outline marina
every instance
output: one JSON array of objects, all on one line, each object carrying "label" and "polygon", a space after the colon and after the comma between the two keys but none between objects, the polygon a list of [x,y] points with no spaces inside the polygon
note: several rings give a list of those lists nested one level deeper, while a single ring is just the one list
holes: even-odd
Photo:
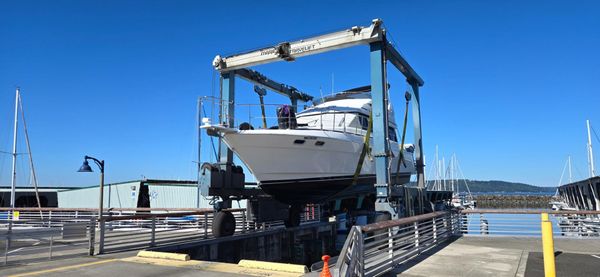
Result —
[{"label": "marina", "polygon": [[[212,93],[195,93],[193,147],[162,144],[177,134],[161,133],[142,151],[133,149],[128,159],[119,160],[123,150],[137,147],[135,139],[108,140],[105,144],[85,144],[83,151],[100,151],[84,156],[80,167],[69,169],[79,176],[99,176],[98,186],[50,186],[38,184],[39,161],[37,151],[34,160],[27,126],[21,87],[15,89],[12,151],[1,151],[11,160],[10,185],[0,187],[0,276],[9,276],[249,276],[525,276],[597,276],[600,271],[600,177],[596,176],[592,143],[599,137],[587,119],[587,179],[573,178],[570,154],[557,187],[539,187],[516,182],[467,180],[456,153],[449,157],[439,153],[438,141],[452,141],[452,134],[429,133],[428,128],[451,128],[427,119],[430,113],[444,113],[440,108],[427,106],[436,95],[425,88],[426,83],[401,50],[406,43],[398,44],[392,37],[392,28],[377,17],[363,25],[350,25],[337,30],[291,40],[285,37],[264,47],[241,51],[257,42],[227,45],[234,35],[221,36],[211,63]],[[175,163],[168,157],[179,148],[193,149],[189,178],[149,178],[145,175],[116,181],[114,176],[138,176],[124,171],[135,168],[134,159],[144,164],[153,157],[167,160],[156,168],[175,168]],[[332,72],[330,92],[317,91],[298,73],[309,74],[305,62],[325,61],[346,66],[355,62],[361,77],[340,77],[336,90]],[[524,178],[537,167],[506,165],[508,169],[488,169],[477,161],[466,161],[477,179],[486,174],[510,174]],[[506,154],[483,141],[464,140],[465,147],[456,147],[472,160],[476,147],[494,150],[499,160]],[[426,158],[425,144],[436,141],[434,159]],[[53,167],[43,155],[45,177],[49,170],[63,170],[63,164]],[[131,117],[151,117],[160,110],[149,110]],[[511,163],[524,153],[510,149]],[[353,57],[342,63],[337,54],[341,51]],[[113,150],[113,146],[124,141],[126,147]],[[568,184],[562,180],[568,167]],[[177,124],[165,119],[164,126]],[[113,117],[115,129],[121,123]],[[159,155],[162,145],[168,152]],[[132,116],[122,112],[118,118]],[[16,185],[28,181],[28,187]],[[477,153],[482,160],[488,156]]]}]

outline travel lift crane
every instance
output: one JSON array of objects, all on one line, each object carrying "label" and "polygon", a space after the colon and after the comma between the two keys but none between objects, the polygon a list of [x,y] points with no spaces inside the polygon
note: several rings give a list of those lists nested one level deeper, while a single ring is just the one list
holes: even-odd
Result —
[{"label": "travel lift crane", "polygon": [[[375,196],[375,208],[377,212],[389,214],[388,218],[396,218],[417,213],[423,213],[423,203],[425,187],[419,89],[424,83],[422,79],[388,40],[380,19],[374,19],[370,26],[364,27],[355,26],[345,30],[291,42],[283,42],[274,46],[225,57],[217,55],[212,63],[221,76],[220,88],[221,96],[220,123],[230,127],[234,126],[235,78],[239,77],[257,85],[289,97],[293,109],[297,108],[298,100],[305,102],[312,100],[311,96],[293,87],[272,80],[248,67],[280,61],[293,61],[297,58],[360,45],[370,45],[370,65],[373,129],[373,139],[372,150],[375,161],[376,173]],[[417,188],[410,189],[402,184],[394,184],[387,167],[392,154],[387,142],[388,136],[387,62],[388,61],[404,75],[410,87],[408,91],[412,99],[412,116],[413,120],[417,179]],[[262,193],[246,188],[240,168],[233,165],[233,152],[219,139],[218,163],[214,165],[204,164],[200,182],[203,196],[217,196],[223,199],[214,206],[217,211],[213,225],[217,228],[216,236],[233,234],[235,224],[234,217],[221,209],[231,207],[231,199],[258,197]],[[257,91],[262,98],[265,93]],[[212,176],[207,176],[206,172],[210,172]]]}]

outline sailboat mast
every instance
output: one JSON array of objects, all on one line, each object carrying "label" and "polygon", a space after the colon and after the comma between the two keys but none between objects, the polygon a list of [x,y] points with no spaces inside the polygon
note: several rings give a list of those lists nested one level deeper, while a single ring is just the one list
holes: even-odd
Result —
[{"label": "sailboat mast", "polygon": [[450,186],[453,193],[454,195],[454,180],[452,168],[453,160],[453,156],[451,156],[451,159],[450,159],[448,168],[450,172],[449,171],[450,179]]},{"label": "sailboat mast", "polygon": [[568,159],[568,165],[569,179],[569,183],[572,183],[572,176],[571,161],[571,157],[569,154]]},{"label": "sailboat mast", "polygon": [[[37,201],[37,205],[40,210],[41,208],[41,204],[39,194],[37,178],[33,161],[33,159],[31,151],[30,143],[28,135],[27,127],[23,105],[22,100],[20,94],[18,96],[18,100],[19,106],[21,113],[21,117],[23,124],[23,128],[29,159],[31,172],[33,179],[33,183],[35,190],[35,196]],[[41,210],[40,211],[40,218],[44,219],[43,218],[43,214]]]},{"label": "sailboat mast", "polygon": [[435,175],[435,181],[434,185],[436,188],[436,190],[441,190],[441,187],[439,182],[440,178],[440,173],[439,175],[440,169],[440,164],[438,152],[438,145],[436,145],[435,158],[436,170]]},{"label": "sailboat mast", "polygon": [[16,177],[16,169],[17,147],[17,138],[18,116],[18,108],[19,94],[20,92],[18,87],[16,90],[15,103],[14,126],[13,140],[12,159],[12,167],[11,186],[11,190],[10,207],[13,208],[15,207],[15,203]]},{"label": "sailboat mast", "polygon": [[588,119],[586,122],[587,126],[588,142],[588,158],[589,162],[590,178],[593,177],[595,177],[595,173],[594,162],[592,145],[590,129],[590,123]]},{"label": "sailboat mast", "polygon": [[446,177],[447,173],[446,170],[445,157],[442,157],[442,172],[443,184],[444,190],[448,190],[448,188],[446,182]]}]

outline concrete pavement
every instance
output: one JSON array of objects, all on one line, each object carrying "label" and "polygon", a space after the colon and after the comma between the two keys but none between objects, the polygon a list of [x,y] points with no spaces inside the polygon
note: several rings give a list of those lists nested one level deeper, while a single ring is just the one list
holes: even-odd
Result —
[{"label": "concrete pavement", "polygon": [[[462,237],[451,243],[433,250],[398,268],[392,275],[412,277],[423,276],[528,276],[543,276],[543,261],[541,257],[541,238],[507,237],[497,237]],[[595,258],[600,252],[600,241],[596,239],[568,239],[556,238],[555,243],[555,251],[562,254],[558,255],[556,260],[559,276],[600,276],[600,258]]]}]

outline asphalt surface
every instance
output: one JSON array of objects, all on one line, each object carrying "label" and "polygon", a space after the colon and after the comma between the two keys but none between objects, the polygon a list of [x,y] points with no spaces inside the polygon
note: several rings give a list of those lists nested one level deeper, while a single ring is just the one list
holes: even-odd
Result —
[{"label": "asphalt surface", "polygon": [[[474,237],[464,236],[453,242],[434,249],[399,267],[394,273],[400,276],[414,277],[471,276],[475,277],[484,276],[504,276],[509,277],[520,276],[531,277],[544,276],[543,259],[540,252],[542,247],[541,238],[531,237]],[[559,238],[554,240],[556,254],[556,262],[557,276],[578,277],[596,276],[600,277],[600,239],[567,239]]]},{"label": "asphalt surface", "polygon": [[[600,254],[596,255],[594,254],[583,254],[565,253],[555,252],[555,258],[556,276],[571,276],[575,277],[592,276],[600,276]],[[543,254],[540,252],[530,252],[528,256],[527,264],[525,273],[525,277],[543,277],[544,273]],[[600,253],[600,249],[597,251]]]}]

